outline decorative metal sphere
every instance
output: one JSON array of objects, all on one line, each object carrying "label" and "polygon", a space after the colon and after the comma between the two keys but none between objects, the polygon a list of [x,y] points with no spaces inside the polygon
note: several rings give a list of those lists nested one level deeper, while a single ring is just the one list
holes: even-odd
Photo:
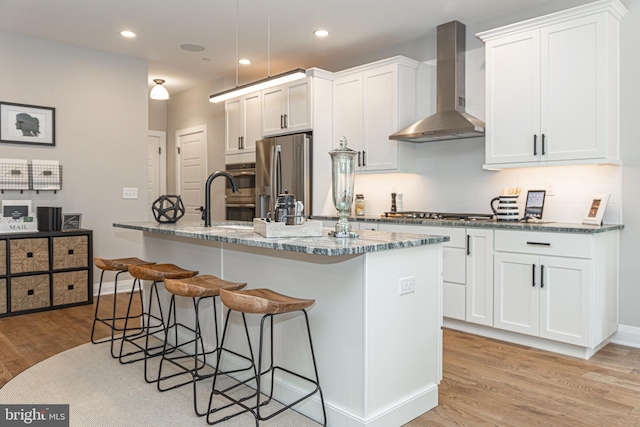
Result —
[{"label": "decorative metal sphere", "polygon": [[185,208],[179,195],[162,195],[152,203],[152,211],[155,219],[160,223],[174,223],[184,216],[185,212]]}]

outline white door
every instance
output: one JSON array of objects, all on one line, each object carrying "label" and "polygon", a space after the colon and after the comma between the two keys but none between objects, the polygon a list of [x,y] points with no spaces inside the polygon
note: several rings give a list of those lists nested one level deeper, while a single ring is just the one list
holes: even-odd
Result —
[{"label": "white door", "polygon": [[[336,78],[333,83],[333,135],[332,148],[338,148],[338,143],[342,136],[347,137],[348,148],[357,151],[361,151],[362,143],[362,96],[363,86],[361,73]],[[361,158],[359,155],[360,161],[361,168]]]},{"label": "white door", "polygon": [[207,125],[202,125],[186,129],[176,131],[176,187],[185,207],[186,213],[182,220],[187,221],[197,221],[201,220],[201,213],[198,209],[204,205],[204,188],[207,177]]},{"label": "white door", "polygon": [[494,321],[494,327],[511,331],[535,336],[539,336],[539,305],[540,291],[537,256],[506,253],[495,253]]},{"label": "white door", "polygon": [[541,274],[540,311],[540,336],[546,338],[587,347],[591,346],[590,339],[591,321],[590,317],[591,295],[591,261],[556,257],[540,257]]},{"label": "white door", "polygon": [[285,119],[285,125],[287,132],[295,132],[307,130],[312,128],[311,117],[311,109],[310,78],[293,82],[287,85],[287,115]]},{"label": "white door", "polygon": [[263,129],[262,134],[265,136],[279,134],[283,132],[284,122],[284,116],[286,109],[286,95],[284,87],[280,85],[262,91],[262,121]]},{"label": "white door", "polygon": [[260,91],[255,93],[246,95],[242,98],[242,113],[243,121],[242,148],[243,152],[255,152],[256,141],[262,139],[262,96]]},{"label": "white door", "polygon": [[493,279],[493,230],[467,229],[468,237],[468,246],[466,260],[467,279],[466,288],[466,321],[487,326],[493,326],[493,290],[494,286]]},{"label": "white door", "polygon": [[234,154],[240,152],[240,138],[242,135],[242,99],[240,98],[225,101],[226,135],[226,143],[225,154]]},{"label": "white door", "polygon": [[[149,130],[148,133],[148,200],[149,206],[161,195],[166,194],[166,132]],[[150,208],[149,209],[149,219],[153,220],[154,218]]]}]

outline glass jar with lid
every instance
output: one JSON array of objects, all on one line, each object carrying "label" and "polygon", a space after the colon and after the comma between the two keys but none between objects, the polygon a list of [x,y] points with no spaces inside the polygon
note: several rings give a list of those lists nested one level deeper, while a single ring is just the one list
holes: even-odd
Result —
[{"label": "glass jar with lid", "polygon": [[356,194],[355,199],[355,204],[354,202],[355,208],[355,215],[358,216],[364,216],[365,214],[365,202],[364,195],[362,194]]}]

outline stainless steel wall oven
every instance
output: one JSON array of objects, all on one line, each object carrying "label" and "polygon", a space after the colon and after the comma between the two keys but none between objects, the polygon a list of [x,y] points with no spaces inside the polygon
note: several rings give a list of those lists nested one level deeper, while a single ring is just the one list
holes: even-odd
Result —
[{"label": "stainless steel wall oven", "polygon": [[255,208],[256,192],[255,188],[256,182],[256,167],[255,163],[238,163],[236,164],[226,164],[226,171],[234,177],[238,185],[238,193],[233,193],[230,185],[227,181],[225,194],[226,196],[226,220],[252,221],[255,215]]}]

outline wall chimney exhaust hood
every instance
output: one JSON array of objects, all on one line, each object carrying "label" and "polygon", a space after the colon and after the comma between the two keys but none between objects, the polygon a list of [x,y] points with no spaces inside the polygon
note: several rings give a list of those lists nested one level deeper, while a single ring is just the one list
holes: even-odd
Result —
[{"label": "wall chimney exhaust hood", "polygon": [[437,112],[391,135],[389,139],[416,142],[425,142],[480,137],[484,136],[485,123],[466,113],[465,106],[465,25],[457,21],[453,21],[437,27]]}]

